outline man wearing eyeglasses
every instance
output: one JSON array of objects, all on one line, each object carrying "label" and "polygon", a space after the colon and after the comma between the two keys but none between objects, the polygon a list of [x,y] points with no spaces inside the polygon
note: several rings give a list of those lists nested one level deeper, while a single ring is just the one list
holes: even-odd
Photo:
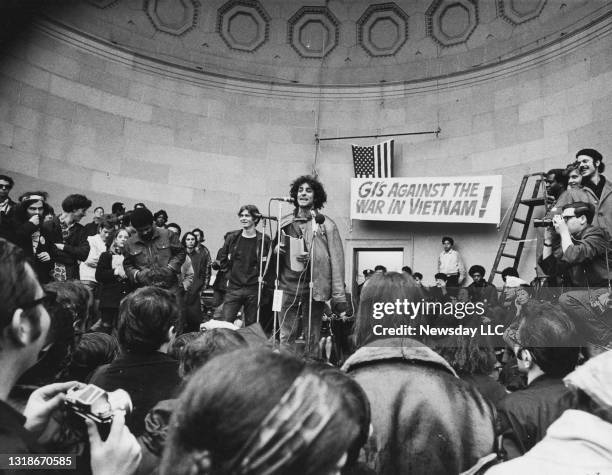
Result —
[{"label": "man wearing eyeglasses", "polygon": [[553,230],[547,227],[545,232],[543,253],[541,261],[542,268],[546,271],[551,270],[555,273],[556,268],[566,268],[571,280],[571,285],[575,287],[588,287],[592,288],[607,287],[608,277],[609,279],[608,268],[606,257],[612,258],[612,253],[608,251],[610,236],[605,229],[591,224],[594,216],[594,208],[591,204],[583,202],[576,202],[564,206],[562,214],[553,216],[553,225],[561,240],[560,245],[553,249]]},{"label": "man wearing eyeglasses", "polygon": [[571,286],[583,288],[561,294],[558,302],[574,320],[592,354],[598,353],[612,344],[612,318],[604,312],[608,306],[608,284],[612,275],[612,251],[610,247],[610,236],[605,229],[591,224],[594,216],[594,208],[590,203],[577,202],[564,206],[562,214],[553,217],[553,224],[561,240],[560,246],[552,248],[552,231],[548,227],[545,233],[543,255],[540,264],[546,272],[560,273],[564,268],[571,279]]},{"label": "man wearing eyeglasses", "polygon": [[[27,462],[29,454],[44,454],[47,450],[39,444],[38,438],[44,433],[47,439],[54,437],[49,428],[57,425],[54,414],[62,409],[66,391],[79,383],[75,381],[50,384],[35,390],[29,398],[23,413],[18,412],[7,403],[10,391],[23,373],[36,363],[47,339],[51,321],[49,314],[44,306],[46,296],[22,250],[0,238],[0,347],[0,448],[1,472],[11,462],[7,454],[20,455]],[[138,443],[125,424],[123,411],[115,411],[109,437],[103,442],[93,421],[86,421],[89,433],[91,460],[91,472],[95,475],[106,473],[133,473],[140,463],[141,451]],[[28,466],[16,467],[15,473],[57,473],[49,470],[30,471]],[[76,467],[78,473],[82,473],[85,467]],[[5,473],[14,473],[11,469]]]}]

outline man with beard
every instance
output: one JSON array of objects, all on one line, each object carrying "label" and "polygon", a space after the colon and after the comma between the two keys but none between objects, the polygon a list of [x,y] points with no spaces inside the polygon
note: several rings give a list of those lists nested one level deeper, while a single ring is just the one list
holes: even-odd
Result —
[{"label": "man with beard", "polygon": [[135,286],[156,284],[150,278],[163,280],[166,288],[176,289],[178,285],[178,276],[186,257],[186,251],[182,246],[177,235],[171,231],[155,226],[152,213],[146,208],[136,208],[131,215],[131,223],[136,230],[136,234],[130,237],[125,245],[125,252],[124,269],[130,280]]}]

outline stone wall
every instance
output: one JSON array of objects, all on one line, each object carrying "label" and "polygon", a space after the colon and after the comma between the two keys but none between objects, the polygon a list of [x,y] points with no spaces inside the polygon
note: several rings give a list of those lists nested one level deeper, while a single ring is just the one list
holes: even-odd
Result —
[{"label": "stone wall", "polygon": [[[375,139],[323,141],[317,151],[315,133],[325,137],[441,130],[441,134],[396,137],[396,176],[429,176],[503,174],[502,216],[512,203],[522,175],[568,164],[580,147],[597,147],[608,160],[612,155],[612,140],[607,129],[612,117],[612,41],[608,19],[533,54],[481,70],[432,81],[390,85],[319,88],[267,85],[191,72],[174,65],[146,59],[52,23],[41,23],[0,59],[0,173],[9,173],[17,182],[13,195],[32,189],[48,190],[56,210],[65,194],[81,191],[108,210],[113,201],[146,202],[153,211],[163,207],[183,228],[204,227],[212,254],[220,247],[225,231],[237,228],[236,212],[242,203],[256,203],[265,214],[268,197],[287,195],[290,180],[316,168],[330,196],[325,211],[338,223],[347,251],[347,282],[352,276],[352,248],[397,244],[406,247],[405,263],[432,280],[442,235],[453,235],[468,265],[481,263],[489,270],[501,236],[494,225],[464,225],[361,222],[348,220],[350,178],[353,174],[350,143],[373,144]],[[520,273],[533,277],[533,244],[530,240]]]}]

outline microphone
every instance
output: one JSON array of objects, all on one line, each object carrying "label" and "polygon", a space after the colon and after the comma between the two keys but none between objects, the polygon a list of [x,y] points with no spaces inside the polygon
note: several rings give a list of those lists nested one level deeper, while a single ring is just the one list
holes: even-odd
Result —
[{"label": "microphone", "polygon": [[318,213],[314,210],[311,209],[310,211],[312,218],[316,224],[316,228],[313,227],[315,231],[315,234],[322,232],[321,225],[325,222],[325,218],[322,214]]},{"label": "microphone", "polygon": [[270,201],[281,201],[285,202],[294,203],[294,200],[290,197],[274,197],[276,198],[271,198]]},{"label": "microphone", "polygon": [[269,216],[258,213],[254,213],[254,218],[260,219],[264,219],[278,221],[278,219],[277,217]]}]

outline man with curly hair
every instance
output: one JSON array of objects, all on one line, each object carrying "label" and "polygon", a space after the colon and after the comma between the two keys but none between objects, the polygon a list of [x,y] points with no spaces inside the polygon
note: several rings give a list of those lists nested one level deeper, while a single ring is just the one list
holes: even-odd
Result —
[{"label": "man with curly hair", "polygon": [[[283,290],[283,300],[279,318],[281,345],[286,349],[293,349],[298,333],[298,319],[301,314],[305,336],[311,336],[306,346],[309,352],[316,352],[324,306],[327,300],[332,299],[332,310],[337,314],[345,313],[348,307],[345,293],[344,258],[343,245],[336,225],[332,219],[318,212],[326,202],[327,196],[322,184],[314,177],[305,175],[297,178],[291,185],[290,194],[295,206],[294,213],[283,218],[281,225],[281,244],[279,249],[280,259],[278,280],[280,289]],[[304,253],[296,259],[303,264],[303,270],[292,270],[286,236],[304,239]],[[312,302],[309,298],[310,280],[310,265],[313,265]],[[312,304],[311,325],[308,329],[309,308]],[[321,215],[315,222],[316,215]],[[271,263],[270,268],[275,269]]]}]

